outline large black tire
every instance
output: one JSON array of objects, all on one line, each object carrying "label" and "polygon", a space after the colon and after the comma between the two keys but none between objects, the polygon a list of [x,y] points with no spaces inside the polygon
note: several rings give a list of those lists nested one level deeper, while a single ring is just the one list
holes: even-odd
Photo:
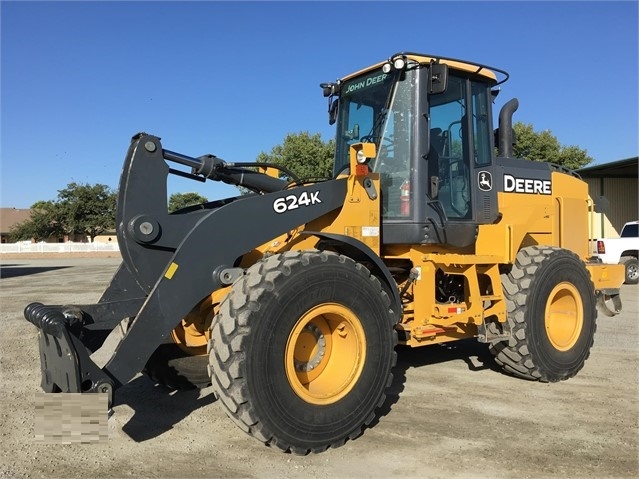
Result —
[{"label": "large black tire", "polygon": [[620,263],[625,265],[625,284],[637,284],[639,281],[639,264],[638,259],[632,256],[625,256],[620,258]]},{"label": "large black tire", "polygon": [[208,355],[190,355],[182,350],[175,343],[166,343],[160,345],[154,352],[147,362],[143,371],[146,374],[155,382],[172,389],[181,390],[187,390],[207,387],[210,383],[210,377],[208,373]]},{"label": "large black tire", "polygon": [[380,283],[364,266],[338,253],[314,251],[287,252],[268,257],[252,266],[232,288],[213,323],[210,345],[210,369],[213,388],[230,416],[242,429],[264,443],[280,450],[297,454],[305,454],[343,445],[346,440],[357,437],[378,415],[392,381],[392,369],[396,361],[395,313],[389,308],[390,300]]},{"label": "large black tire", "polygon": [[521,249],[509,273],[502,275],[502,283],[507,302],[508,318],[513,336],[509,340],[491,344],[490,349],[496,360],[506,372],[522,378],[547,382],[555,382],[573,377],[583,366],[590,353],[596,329],[596,302],[593,284],[583,262],[573,252],[553,247],[532,246]]}]

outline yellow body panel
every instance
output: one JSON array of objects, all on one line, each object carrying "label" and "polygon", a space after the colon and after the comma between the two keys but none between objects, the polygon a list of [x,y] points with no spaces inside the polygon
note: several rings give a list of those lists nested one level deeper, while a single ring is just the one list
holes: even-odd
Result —
[{"label": "yellow body panel", "polygon": [[500,192],[498,196],[499,210],[502,216],[498,223],[490,225],[480,225],[476,245],[476,254],[481,255],[496,255],[502,257],[502,263],[512,263],[518,251],[523,247],[535,245],[555,246],[571,250],[586,262],[589,256],[589,218],[592,203],[588,193],[587,184],[576,177],[554,171],[551,176],[552,195],[510,193]]},{"label": "yellow body panel", "polygon": [[[370,247],[376,254],[380,255],[381,222],[379,201],[380,187],[378,174],[370,173],[362,176],[355,175],[345,176],[348,180],[347,193],[343,207],[338,211],[322,217],[305,225],[301,225],[299,229],[281,237],[259,248],[258,251],[263,252],[275,253],[291,249],[312,249],[317,242],[317,237],[301,234],[304,230],[338,234],[355,238]],[[362,150],[367,158],[373,158],[375,154],[375,144],[354,144],[351,153],[351,170],[355,171],[357,164],[355,157],[357,151]]]},{"label": "yellow body panel", "polygon": [[[302,234],[304,230],[338,234],[356,238],[368,246],[388,264],[396,262],[409,266],[419,273],[417,279],[397,284],[404,293],[402,318],[396,328],[400,333],[400,343],[412,346],[420,346],[478,336],[487,323],[504,324],[507,320],[507,307],[502,287],[500,265],[513,264],[518,253],[522,248],[535,245],[559,247],[573,251],[586,263],[596,291],[609,288],[618,288],[623,282],[623,267],[588,262],[590,257],[588,235],[589,219],[592,214],[592,201],[588,194],[587,184],[574,176],[558,172],[551,173],[552,194],[498,193],[500,218],[496,223],[479,226],[475,244],[462,249],[444,245],[381,245],[381,231],[379,174],[367,173],[347,176],[348,186],[344,206],[339,210],[318,219],[264,245],[245,257],[250,264],[266,253],[275,253],[292,249],[310,249],[315,247],[319,239],[311,234]],[[463,281],[465,296],[460,302],[452,298],[447,302],[438,302],[436,298],[436,275],[439,270],[447,275],[457,276]],[[357,171],[356,153],[361,148],[367,158],[375,157],[374,144],[358,144],[351,147],[351,171]]]},{"label": "yellow body panel", "polygon": [[614,289],[619,287],[625,280],[625,265],[621,264],[608,264],[590,263],[585,265],[590,274],[596,290]]}]

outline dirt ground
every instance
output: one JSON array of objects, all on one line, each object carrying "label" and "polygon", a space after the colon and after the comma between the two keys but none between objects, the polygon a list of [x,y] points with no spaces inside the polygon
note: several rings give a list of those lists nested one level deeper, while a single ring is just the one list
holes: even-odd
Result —
[{"label": "dirt ground", "polygon": [[274,451],[244,433],[228,419],[208,388],[197,392],[173,393],[140,376],[117,391],[119,404],[108,424],[109,439],[91,444],[50,445],[36,442],[34,432],[35,400],[40,391],[40,370],[36,328],[22,318],[23,307],[34,300],[51,304],[96,302],[120,262],[117,258],[57,258],[51,259],[2,258],[0,289],[0,405],[0,478],[151,478],[211,478],[215,477],[330,478],[367,477],[378,478],[616,478],[639,477],[639,385],[639,343],[638,286],[626,285],[622,290],[624,313],[612,319],[600,314],[594,348],[583,370],[574,378],[558,384],[542,384],[513,378],[501,373],[484,345],[471,341],[414,350],[401,350],[391,395],[382,418],[358,438],[319,455],[297,456]]}]

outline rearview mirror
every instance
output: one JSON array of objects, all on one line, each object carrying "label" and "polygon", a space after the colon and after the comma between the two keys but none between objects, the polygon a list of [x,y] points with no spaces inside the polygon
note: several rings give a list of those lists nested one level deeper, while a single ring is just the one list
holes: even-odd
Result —
[{"label": "rearview mirror", "polygon": [[330,104],[329,109],[329,125],[333,125],[336,121],[338,108],[339,98],[335,98]]},{"label": "rearview mirror", "polygon": [[430,94],[436,94],[443,93],[447,90],[448,76],[448,67],[446,64],[436,63],[432,63],[429,70],[428,85]]}]

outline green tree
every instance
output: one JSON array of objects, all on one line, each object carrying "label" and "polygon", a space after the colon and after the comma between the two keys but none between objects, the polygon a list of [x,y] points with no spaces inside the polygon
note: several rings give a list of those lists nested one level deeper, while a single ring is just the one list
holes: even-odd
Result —
[{"label": "green tree", "polygon": [[57,204],[52,201],[38,201],[31,206],[31,214],[30,219],[13,226],[10,231],[10,237],[13,242],[26,240],[45,241],[53,237],[59,237],[64,235],[64,230],[61,211]]},{"label": "green tree", "polygon": [[205,203],[209,200],[205,197],[195,192],[190,192],[188,193],[175,193],[170,196],[168,206],[168,211],[171,212],[190,206]]},{"label": "green tree", "polygon": [[334,157],[335,143],[332,139],[327,142],[322,141],[320,133],[311,135],[306,131],[298,133],[289,133],[285,138],[283,144],[274,146],[270,153],[261,152],[258,156],[256,161],[262,163],[275,163],[288,169],[302,179],[311,179],[324,178],[332,176],[332,172]]},{"label": "green tree", "polygon": [[583,167],[593,161],[592,157],[588,156],[587,151],[583,150],[576,146],[562,146],[556,137],[548,130],[537,132],[534,131],[533,125],[520,122],[516,122],[513,126],[515,133],[515,144],[513,148],[513,153],[516,158],[520,158],[553,163],[572,169],[578,169]]},{"label": "green tree", "polygon": [[17,225],[10,233],[14,241],[33,239],[37,241],[46,240],[50,238],[76,234],[90,237],[92,242],[97,235],[115,228],[116,194],[108,186],[101,184],[90,185],[73,182],[68,184],[66,188],[58,191],[57,199],[52,201],[39,201],[32,205],[30,219]]},{"label": "green tree", "polygon": [[66,188],[59,190],[57,204],[61,211],[63,226],[67,234],[77,234],[90,237],[92,241],[98,235],[115,228],[116,195],[108,186],[101,184],[90,185],[72,182],[68,184]]}]

